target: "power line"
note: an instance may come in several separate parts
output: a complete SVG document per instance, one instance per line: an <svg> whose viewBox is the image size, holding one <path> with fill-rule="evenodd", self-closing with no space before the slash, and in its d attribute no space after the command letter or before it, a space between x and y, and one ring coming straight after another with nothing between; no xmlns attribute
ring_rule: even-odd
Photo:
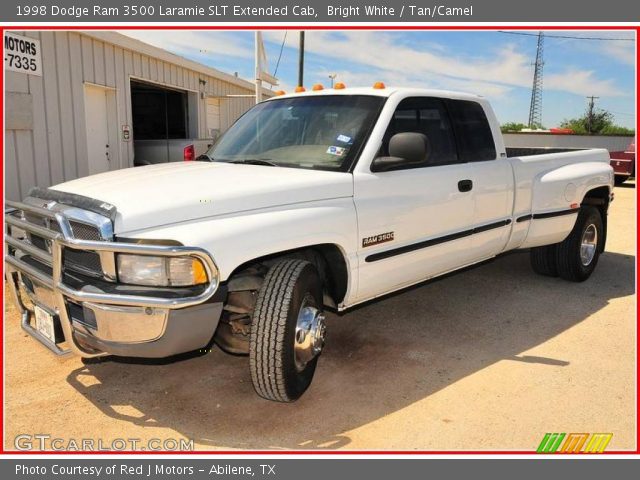
<svg viewBox="0 0 640 480"><path fill-rule="evenodd" d="M287 36L288 31L285 31L284 35L279 54L275 68L273 75L275 77L277 73L278 69L281 59Z"/></svg>
<svg viewBox="0 0 640 480"><path fill-rule="evenodd" d="M612 113L617 115L634 116L636 115L633 113L624 112L620 112L609 110Z"/></svg>
<svg viewBox="0 0 640 480"><path fill-rule="evenodd" d="M546 39L547 38L572 39L579 40L605 41L628 41L633 42L635 39L627 38L596 37L571 36L567 35L555 35L545 34ZM507 31L497 31L500 33L515 35L530 36L538 36L538 34L534 33L521 32Z"/></svg>
<svg viewBox="0 0 640 480"><path fill-rule="evenodd" d="M276 77L279 66L283 53L284 46L286 41L288 31L285 30L285 31L278 58L275 67L274 71L273 76ZM274 85L270 85L270 90L273 90Z"/></svg>

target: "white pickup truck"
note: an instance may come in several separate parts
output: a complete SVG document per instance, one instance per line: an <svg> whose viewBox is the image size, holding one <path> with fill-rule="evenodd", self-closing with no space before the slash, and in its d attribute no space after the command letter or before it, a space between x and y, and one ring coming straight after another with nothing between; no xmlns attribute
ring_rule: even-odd
<svg viewBox="0 0 640 480"><path fill-rule="evenodd" d="M578 282L589 278L605 245L608 207L613 197L614 176L606 149L514 157L507 156L497 120L487 101L475 95L423 89L387 88L379 84L373 88L327 89L275 97L253 107L206 153L207 161L162 164L105 173L34 191L22 202L6 202L13 210L6 214L7 275L27 332L58 354L71 351L82 356L166 357L207 347L213 339L225 351L247 355L255 392L266 399L293 402L309 388L325 339L324 310L344 311L363 302L516 249L530 249L533 271Z"/></svg>

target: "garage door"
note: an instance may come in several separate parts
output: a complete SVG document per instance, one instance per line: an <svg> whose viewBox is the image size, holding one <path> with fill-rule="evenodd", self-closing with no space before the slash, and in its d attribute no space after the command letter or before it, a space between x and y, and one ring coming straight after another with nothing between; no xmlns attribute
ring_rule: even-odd
<svg viewBox="0 0 640 480"><path fill-rule="evenodd" d="M216 98L207 98L206 103L206 117L207 133L210 138L215 138L219 135L220 131L220 99Z"/></svg>

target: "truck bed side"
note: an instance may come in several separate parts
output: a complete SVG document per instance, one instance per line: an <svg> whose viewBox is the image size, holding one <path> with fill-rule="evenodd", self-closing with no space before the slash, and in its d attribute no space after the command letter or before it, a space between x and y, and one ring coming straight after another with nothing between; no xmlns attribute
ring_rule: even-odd
<svg viewBox="0 0 640 480"><path fill-rule="evenodd" d="M613 174L609 162L609 152L604 149L594 149L557 153L552 153L508 158L513 169L515 188L513 216L515 221L507 249L532 247L560 242L569 234L575 222L580 205L587 192L600 187L611 189L613 182Z"/></svg>

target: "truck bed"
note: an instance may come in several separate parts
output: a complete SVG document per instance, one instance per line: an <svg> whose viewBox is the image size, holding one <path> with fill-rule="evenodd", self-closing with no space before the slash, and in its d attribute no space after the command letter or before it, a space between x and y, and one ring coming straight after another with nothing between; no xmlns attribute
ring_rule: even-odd
<svg viewBox="0 0 640 480"><path fill-rule="evenodd" d="M508 157L523 157L527 156L548 154L555 153L560 153L580 151L585 149L562 148L548 147L506 147L506 152Z"/></svg>

